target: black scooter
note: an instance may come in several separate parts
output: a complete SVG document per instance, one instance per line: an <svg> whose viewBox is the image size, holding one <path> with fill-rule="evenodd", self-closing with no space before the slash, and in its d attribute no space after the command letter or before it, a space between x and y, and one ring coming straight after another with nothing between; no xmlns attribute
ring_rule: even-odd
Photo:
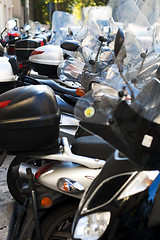
<svg viewBox="0 0 160 240"><path fill-rule="evenodd" d="M77 112L81 117L81 123L82 127L89 130L93 133L99 135L117 149L112 156L109 157L101 172L93 182L89 188L85 193L79 205L72 228L72 239L79 239L83 240L88 239L92 239L96 240L101 239L108 240L112 239L116 240L125 239L156 239L159 234L160 219L159 214L160 209L159 205L160 191L159 193L160 176L159 171L160 167L159 160L160 153L159 148L160 144L159 139L160 135L159 120L159 95L160 89L159 74L159 67L154 75L158 78L152 78L142 89L141 93L136 97L131 89L131 103L125 103L123 91L117 92L117 96L113 100L110 95L104 95L101 99L101 104L96 97L91 100L92 106L95 110L94 117L89 120L84 118L78 110L82 110L79 105ZM123 60L126 55L124 45L123 50L117 59L117 63L121 77L123 77ZM122 46L118 40L117 43L117 57ZM100 97L103 92L99 93ZM124 82L127 80L124 77ZM151 97L151 92L154 93Z"/></svg>
<svg viewBox="0 0 160 240"><path fill-rule="evenodd" d="M137 98L134 106L130 106L122 101L116 109L113 114L114 123L110 128L94 125L83 124L93 132L97 129L96 133L103 137L104 139L109 141L109 137L106 137L102 132L108 133L112 130L114 140L113 145L119 148L123 155L117 150L107 161L102 171L91 185L81 201L75 218L72 230L72 235L73 239L122 239L127 238L134 239L156 239L159 234L160 219L159 216L159 201L160 195L159 188L160 184L159 163L159 124L153 121L159 114L158 106L160 85L158 80L154 79ZM144 95L152 89L156 96L151 99ZM113 127L116 121L122 134L116 134ZM152 107L153 103L156 103L154 113L151 118ZM148 111L144 111L146 104Z"/></svg>

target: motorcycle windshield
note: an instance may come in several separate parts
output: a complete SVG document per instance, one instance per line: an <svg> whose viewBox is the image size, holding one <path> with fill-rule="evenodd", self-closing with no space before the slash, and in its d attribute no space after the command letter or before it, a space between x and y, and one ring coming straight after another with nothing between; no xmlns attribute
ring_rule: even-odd
<svg viewBox="0 0 160 240"><path fill-rule="evenodd" d="M32 33L33 31L34 35L40 34L41 32L42 25L37 21L33 22L32 21L31 28L32 29L30 29Z"/></svg>
<svg viewBox="0 0 160 240"><path fill-rule="evenodd" d="M122 48L118 55L117 59L123 59L123 73L126 77L129 83L141 90L144 84L151 80L152 77L155 76L156 71L159 65L159 58L158 47L156 43L159 35L158 27L157 30L153 23L157 22L158 17L157 6L153 0L154 4L153 4L148 1L125 1L127 2L121 1L117 2L113 0L110 5L112 6L113 19L116 21L121 22L122 30L124 33L124 43ZM113 87L118 85L120 90L123 85L123 79L120 80L118 68L116 62L111 67L104 70L102 79L99 80L108 84Z"/></svg>
<svg viewBox="0 0 160 240"><path fill-rule="evenodd" d="M58 70L58 74L59 78L66 81L70 80L81 83L82 86L86 91L89 80L88 78L94 81L97 81L103 69L107 66L108 62L112 61L114 57L113 48L113 44L116 33L118 28L112 17L112 8L108 6L102 6L100 7L89 7L83 8L82 13L83 19L83 23L82 27L77 36L76 39L79 42L80 46L73 54L69 54L71 57L65 60L59 65ZM102 45L100 40L101 38L107 39L105 40ZM91 61L97 63L95 64L90 64Z"/></svg>
<svg viewBox="0 0 160 240"><path fill-rule="evenodd" d="M159 16L159 12L152 5L150 1L135 1L129 0L127 1L112 1L110 5L112 8L112 14L115 21L121 21L125 37L124 42L118 54L115 62L106 72L106 76L100 79L99 84L93 84L92 90L79 100L75 108L75 114L81 121L81 125L88 130L100 136L117 148L133 162L141 167L157 169L160 167L160 161L158 161L160 157L160 131L159 100L160 83L158 79L159 53L154 49L155 40L153 35L154 31L152 28L152 20L156 21ZM147 33L147 39L140 35L144 32ZM141 32L139 29L146 30Z"/></svg>
<svg viewBox="0 0 160 240"><path fill-rule="evenodd" d="M101 51L104 51L106 48L113 49L112 43L115 37L115 33L116 33L118 28L115 22L112 17L112 8L109 6L97 6L99 7L93 6L95 7L86 7L82 9L82 14L83 18L84 18L82 27L80 31L77 36L77 40L82 43L82 47L83 55L85 59L85 64L86 62L87 64L90 59L95 61L100 44L100 42L99 38L102 37L106 38L108 41L110 37L110 42L103 42L102 48Z"/></svg>
<svg viewBox="0 0 160 240"><path fill-rule="evenodd" d="M50 41L50 44L60 45L62 42L68 39L75 39L77 35L81 28L81 23L77 21L76 16L72 14L66 12L60 11L56 11L53 13L52 20L52 33L53 31L52 37Z"/></svg>

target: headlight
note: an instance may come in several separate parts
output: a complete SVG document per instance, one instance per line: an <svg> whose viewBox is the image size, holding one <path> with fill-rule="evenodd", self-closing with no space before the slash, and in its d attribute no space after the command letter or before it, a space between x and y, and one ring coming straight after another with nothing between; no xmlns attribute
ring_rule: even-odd
<svg viewBox="0 0 160 240"><path fill-rule="evenodd" d="M155 179L159 173L159 171L155 170L153 171L143 171L138 173L135 177L128 185L120 195L117 199L119 200L130 196L143 191L149 187Z"/></svg>
<svg viewBox="0 0 160 240"><path fill-rule="evenodd" d="M109 212L100 212L92 214L80 218L77 224L75 229L74 236L75 239L90 240L95 240L101 237L102 235L105 231L109 224L111 216L111 213Z"/></svg>

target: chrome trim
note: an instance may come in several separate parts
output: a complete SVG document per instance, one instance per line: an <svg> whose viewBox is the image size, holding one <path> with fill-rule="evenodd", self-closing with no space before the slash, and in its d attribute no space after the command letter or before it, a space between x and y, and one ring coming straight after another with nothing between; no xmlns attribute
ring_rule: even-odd
<svg viewBox="0 0 160 240"><path fill-rule="evenodd" d="M32 50L32 51L36 49L34 48L29 48L25 47L27 48L15 48L16 52L18 50L26 51L27 50Z"/></svg>
<svg viewBox="0 0 160 240"><path fill-rule="evenodd" d="M31 168L32 173L35 177L35 175L38 169L38 167L25 163L21 162L18 169L19 177L24 179L28 178L27 177L26 169L28 168Z"/></svg>

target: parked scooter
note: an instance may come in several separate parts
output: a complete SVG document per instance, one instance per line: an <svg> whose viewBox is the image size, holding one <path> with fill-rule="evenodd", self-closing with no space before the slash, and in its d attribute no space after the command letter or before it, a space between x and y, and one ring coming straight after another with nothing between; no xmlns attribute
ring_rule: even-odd
<svg viewBox="0 0 160 240"><path fill-rule="evenodd" d="M0 94L1 94L11 89L16 88L21 86L32 85L43 85L41 84L47 85L54 89L57 94L56 95L56 99L60 108L61 112L60 134L63 134L63 136L67 136L71 143L75 135L76 130L79 124L79 121L75 119L73 115L75 102L78 97L75 90L70 89L62 87L59 85L51 81L44 81L42 80L41 82L33 78L27 77L29 76L24 75L24 73L19 73L19 69L16 60L12 57L10 58L3 56L1 57L0 58L0 67L1 71L0 77L1 81L0 86ZM15 20L11 20L6 24L12 24L12 27L15 23ZM7 42L2 39L1 40L3 46L6 46ZM72 94L72 96L69 95Z"/></svg>
<svg viewBox="0 0 160 240"><path fill-rule="evenodd" d="M38 206L34 204L33 208L37 215L40 210L40 217L41 225L46 227L42 227L42 236L38 235L39 230L35 234L35 225L31 224L35 217L36 226L39 229L39 221L35 215L31 213L32 206L29 202L24 212L30 212L30 214L24 215L25 219L20 230L16 228L14 239L24 239L24 235L35 240L36 236L40 239L47 236L50 238L52 236L59 238L63 236L63 238L68 238L70 235L72 219L79 201L85 189L87 189L93 180L99 173L104 165L105 161L99 159L105 159L113 152L113 148L102 140L94 136L86 136L88 137L78 138L72 144L71 150L66 138L62 138L62 142L60 146L61 151L57 154L52 154L40 156L32 156L34 155L27 156L22 154L14 159L9 168L8 173L8 182L10 191L16 200L22 203L24 202L28 195L28 190L26 188L28 181L27 167L31 169L36 178L36 185L40 190L43 185L43 191L37 191ZM49 210L42 210L42 202L41 200L44 196L49 198L53 205ZM40 165L44 162L49 162L37 170L36 162ZM78 46L72 43L72 47ZM18 169L17 170L17 165L21 163ZM49 228L48 232L48 224L51 224ZM21 221L20 217L17 221ZM29 163L35 163L32 165ZM23 187L24 183L26 187Z"/></svg>
<svg viewBox="0 0 160 240"><path fill-rule="evenodd" d="M79 200L82 196L85 190L91 183L101 170L106 160L101 160L97 158L86 157L78 155L72 153L69 146L68 147L67 139L63 138L63 142L61 147L63 147L62 152L58 154L51 154L43 156L33 156L29 157L20 155L22 156L17 157L17 163L24 160L17 170L17 165L14 169L12 162L11 164L13 169L9 181L12 177L13 183L15 182L14 177L16 178L16 188L12 189L12 193L14 190L14 196L17 196L17 199L22 201L30 199L34 202L33 195L27 193L30 188L28 184L28 169L32 169L32 172L35 176L35 178L32 177L34 183L37 201L37 205L31 203L27 201L23 203L24 208L21 216L17 219L17 223L23 221L22 225L17 230L16 223L14 230L15 234L13 239L24 239L24 236L30 239L40 239L37 232L42 232L42 235L44 239L48 236L48 238L54 237L59 239L62 237L67 240L71 233L71 226L75 212L78 206ZM81 151L81 154L90 156L91 147L92 149L92 157L100 156L97 151L101 150L101 155L104 159L113 152L113 148L97 137L91 136L84 139L80 138L76 145L74 145L74 151ZM31 161L39 163L47 162L49 163L39 168L35 165L31 165ZM43 205L42 199L49 201L50 204ZM21 189L18 193L21 195L16 195L17 185ZM42 228L40 231L37 231L37 225L41 225ZM35 212L40 217L35 219ZM84 145L88 146L83 150ZM109 152L105 152L107 148ZM30 211L30 214L25 215Z"/></svg>
<svg viewBox="0 0 160 240"><path fill-rule="evenodd" d="M94 94L90 96L90 94L88 94L88 98L86 102L85 98L80 101L82 102L78 104L79 109L80 108L82 107L82 111L80 111L80 116L82 113L82 119L88 120L89 122L87 126L83 120L81 125L87 128L91 121L91 123L93 119L98 124L91 124L91 126L90 127L91 131L93 131L92 126L95 127L99 126L98 122L99 118L103 121L105 127L102 129L104 135L101 136L105 136L105 132L103 130L108 130L110 134L107 139L112 136L114 137L113 131L109 131L110 124L114 123L113 121L112 123L112 118L108 118L108 116L104 115L110 113L110 111L104 111L104 106L108 109L106 104L107 104L109 100L109 108L111 105L111 108L117 107L117 103L120 103L121 98L130 96L133 98L136 96L129 84L126 83L127 85L128 90L130 90L129 95L125 96L126 92L122 92L118 97L117 92L117 91L113 89L108 87L104 88L101 89ZM63 191L66 191L66 196L68 191L68 196L71 196L70 192L75 189L74 182L70 181L69 182L64 179L60 179L63 181L60 181L62 188ZM59 219L56 221L54 218L54 224L52 225L52 219L51 217L47 218L47 221L54 227L52 228L45 228L45 232L51 236L57 226L56 223L60 226L62 222L62 218L61 219L59 215ZM41 179L42 178L49 177L49 175L53 175L54 177L55 166L52 168L49 167L46 173L46 169L42 168L42 174L40 174ZM123 142L118 142L118 146L115 147L121 147L121 144L123 147ZM91 104L96 97L96 100L93 105L89 105L91 99ZM56 156L56 160L62 156L56 155ZM66 153L70 153L69 148L68 147ZM70 159L66 157L68 156L64 156L66 160L68 161ZM125 78L123 78L123 82L127 82ZM109 94L108 90L112 90L113 91ZM134 170L136 169L130 167L130 170ZM45 227L47 224L49 225L45 220ZM51 156L48 156L49 160L51 159ZM63 237L65 233L63 228ZM123 62L119 61L118 64L122 63ZM99 130L98 128L97 133L99 133L100 128ZM47 181L48 184L48 182L52 183L52 181ZM121 77L123 77L123 75L121 72ZM110 101L110 96L112 96L111 100ZM147 58L145 63L147 64ZM144 64L142 67L146 67ZM123 86L121 85L117 87L121 87ZM73 155L69 155L70 158ZM125 180L126 182L127 178L126 176ZM71 235L67 235L68 238ZM22 236L24 235L20 235L23 240ZM86 104L84 108L84 103ZM63 217L63 220L66 220L66 218L64 219ZM56 235L57 233L59 231L56 231ZM69 178L69 180L73 180L71 179ZM60 189L57 191L61 191ZM73 213L72 211L72 215L73 217ZM120 81L121 83L122 84L122 81ZM106 123L107 121L108 125ZM118 65L121 66L123 65ZM140 92L139 90L138 93ZM64 170L63 173L64 175ZM57 174L58 176L58 171ZM53 186L56 187L58 186ZM64 193L63 196L64 198Z"/></svg>
<svg viewBox="0 0 160 240"><path fill-rule="evenodd" d="M57 68L60 63L64 58L64 55L62 50L60 47L60 45L64 40L69 39L75 39L77 34L81 27L76 21L76 20L75 16L66 12L59 11L55 11L53 14L52 19L52 36L50 42L45 46L37 48L33 51L31 57L30 55L29 59L32 69L35 71L31 73L33 77L38 77L36 73L40 75L50 77L48 78L53 78L58 80L57 73ZM61 80L61 84L65 85L65 82ZM73 88L73 85L69 84L71 85L69 86ZM67 81L67 87L69 83Z"/></svg>
<svg viewBox="0 0 160 240"><path fill-rule="evenodd" d="M91 166L93 162L93 160L87 165L83 162L87 161L87 159L82 157L77 156L77 154L83 155L89 157L99 158L106 159L106 156L110 155L113 150L111 147L111 149L107 147L107 143L105 146L103 140L102 142L94 136L88 136L85 138L79 138L74 141L72 141L72 148L74 155L70 150L70 148L68 144L68 140L63 141L61 147L62 149L60 154L56 154L52 156L46 156L46 158L50 161L54 160L61 161L72 161L80 164L85 165L85 169L88 166L90 172L90 170ZM67 42L67 41L63 43L64 47L68 50L70 47L70 51L71 50L79 48L79 44L71 41ZM16 197L15 195L14 193L16 188L16 182L13 187L13 183L14 179L12 179L12 181L9 180L9 188L10 190L15 199L21 198L19 193ZM16 165L24 161L17 159L19 160L14 159L16 160L10 165L9 169L8 178L11 178L12 174L10 173L14 170L11 169ZM25 174L26 169L29 165L23 165L22 168L20 166L20 175L24 176ZM53 180L53 184L52 188L57 191L57 188L55 183ZM93 76L92 82L96 83L95 82L95 76ZM80 133L76 134L78 136L82 136L82 135L81 131ZM95 151L91 152L92 147L94 146ZM63 172L63 163L61 168L61 165L60 168ZM86 83L85 75L83 79ZM87 131L85 135L90 135ZM85 146L87 147L83 146L88 142L89 143ZM103 147L103 145L106 149L104 151ZM102 152L97 154L98 153L100 150ZM96 60L94 64L97 64ZM42 158L39 155L38 158ZM52 167L54 168L54 163ZM48 166L51 167L51 164ZM60 170L57 170L58 173ZM101 45L100 43L100 47L101 49ZM97 65L97 69L98 71L98 67ZM64 136L63 134L60 136ZM73 164L73 168L75 167ZM45 166L45 170L46 172L46 168ZM45 181L43 177L44 183ZM87 180L86 183L88 185ZM44 155L43 158L45 158ZM80 178L79 181L81 181ZM10 184L11 181L12 184ZM96 146L97 143L97 148ZM55 171L54 174L55 176ZM47 185L47 180L46 183ZM80 196L81 198L81 193Z"/></svg>
<svg viewBox="0 0 160 240"><path fill-rule="evenodd" d="M13 174L8 172L8 181L10 186L10 190L15 199L22 203L26 198L26 192L22 185L27 185L27 168L30 168L36 179L36 186L43 187L44 192L38 191L37 195L38 201L38 206L34 204L34 213L40 211L40 223L34 214L24 215L25 219L20 230L16 228L14 239L23 239L25 234L28 238L35 239L37 235L39 239L48 236L50 239L51 235L59 239L63 236L66 240L70 236L71 226L76 207L85 189L87 189L93 180L99 173L104 165L105 161L99 160L97 159L106 159L113 152L113 148L102 140L94 136L86 136L88 137L77 138L72 144L71 151L66 138L62 138L61 151L57 154L42 156L28 156L30 157L23 156L17 157L10 166L9 171L11 170ZM40 199L47 195L54 203L51 209L44 211ZM34 166L26 164L34 161L37 162L44 161L48 161L48 163L38 169ZM70 44L74 48L80 47L72 42L65 42L64 45ZM24 212L26 213L32 209L32 205L28 204ZM34 220L35 217L36 228L37 230L36 235L34 235L35 225L30 225ZM42 226L42 234L38 235L40 225ZM17 166L21 161L21 164L17 170ZM60 200L60 205L56 203ZM74 207L72 210L72 205L74 202ZM21 222L21 217L17 219ZM16 177L15 179L14 173L16 173ZM66 213L62 215L62 211ZM44 189L45 186L48 189ZM22 189L20 193L19 189ZM63 203L64 207L61 207ZM93 157L95 158L88 158Z"/></svg>
<svg viewBox="0 0 160 240"><path fill-rule="evenodd" d="M77 167L77 164L83 165L86 167L82 167L81 174L79 168L78 169L80 176L77 173L77 177L79 176L79 181L82 181L81 185L85 185L82 187L86 188L90 182L90 180L83 183L85 176L83 176L83 171L88 165L88 175L92 173L93 175L96 174L97 176L97 170L96 170L94 174L92 169L97 167L92 165L94 161L93 159L88 159L89 163L86 165L85 161L87 161L87 157L80 157L76 155L78 155L90 157L106 159L106 155L110 155L113 149L102 141L93 136L78 139L74 141L69 139L67 129L68 131L72 130L72 137L75 138L75 131L77 131L78 126L79 122L71 116L64 115L64 111L61 117L63 122L60 126L60 137L67 135L67 140L61 143L60 148L60 153L47 156L42 156L43 160L41 158L41 156L34 156L36 157L29 156L29 158L22 154L20 157L16 157L10 165L8 171L8 186L11 193L16 200L22 203L24 198L20 193L19 186L17 184L17 179L14 178L13 172L13 168L22 162L30 163L31 162L40 162L38 163L55 160L56 162L59 161L63 163L63 161L72 161L76 163L76 165L73 164L70 168L71 171L75 171L73 169ZM64 42L65 47L72 50L80 46L72 42ZM23 164L20 167L20 175L24 176L26 169L28 165ZM68 144L68 140L72 145L73 155L69 150L70 148ZM57 172L64 171L62 164ZM69 125L66 121L66 118L73 121ZM53 182L52 189L57 189L55 182ZM82 136L82 131L78 132L78 136ZM81 192L80 195L76 194L76 197L81 198ZM85 131L85 135L89 135L91 134ZM57 97L58 107L60 104ZM96 154L101 150L101 154ZM95 151L91 150L94 146ZM37 157L39 161L35 161ZM73 127L70 130L69 127ZM54 168L54 162L52 167ZM84 171L85 175L87 173ZM56 176L59 177L59 174ZM49 166L51 167L51 163ZM70 175L70 171L68 174ZM86 146L87 141L88 143ZM20 184L21 186L21 179ZM77 132L76 135L77 138ZM98 171L99 174L99 168ZM100 46L101 48L101 43ZM64 122L63 120L64 117ZM66 164L67 167L67 163Z"/></svg>
<svg viewBox="0 0 160 240"><path fill-rule="evenodd" d="M53 202L53 208L48 211L50 212L56 208L64 212L64 207L61 209L60 202L65 205L65 213L61 219L57 221L59 214L55 216L55 222L53 226L54 230L61 223L72 219L73 213L75 213L79 198L81 198L84 191L84 188L88 186L94 178L100 171L105 162L94 158L79 156L71 153L66 139L64 139L62 144L59 143L58 132L58 123L59 115L55 100L51 89L46 86L41 86L37 85L18 88L7 92L0 96L6 105L3 109L11 118L13 108L15 113L18 117L17 121L11 121L12 125L19 137L13 146L12 142L13 137L11 129L9 129L8 136L5 128L5 136L11 140L10 144L8 141L4 142L6 151L3 154L10 153L17 155L16 157L9 166L7 180L10 191L17 200L23 202L28 195L29 189L26 188L27 184L27 180L26 169L31 167L34 174L38 167L50 161L54 164L51 164L39 169L36 175L39 179L43 178L43 171L55 168L59 182L57 186L52 187L57 189L56 191L50 190L44 187L39 190L38 198L41 204L42 198L48 196ZM74 145L74 152L79 151L84 155L90 155L90 148L94 147L94 151L92 150L93 157L96 157L99 149L100 149L105 160L106 156L106 148L108 148L107 155L113 151L108 144L104 143L104 141L99 140L99 148L96 141L92 138L88 138L84 143L81 139L78 145ZM30 214L26 225L23 225L25 229L22 229L22 239L24 239L24 234L27 227L31 227L31 222L34 216ZM22 177L14 176L14 170L17 174L17 165L23 160L24 164L20 165L19 171ZM68 178L61 179L62 175L59 171L64 172L64 166ZM70 178L73 173L78 176L72 181ZM35 138L31 141L30 136L31 132L34 133ZM41 114L41 117L35 116L40 110ZM70 230L65 229L63 229L63 235ZM55 234L60 234L62 230L58 229ZM25 136L25 141L21 141L22 135ZM48 214L48 212L42 210L42 214ZM34 231L29 231L29 234L34 234ZM43 117L43 110L48 112L48 114L45 112ZM74 210L72 203L74 197ZM28 114L33 116L28 118L27 119ZM3 112L1 110L1 117L3 116ZM17 126L16 122L19 124L18 130ZM85 144L87 148L83 150ZM25 111L22 111L21 105ZM33 110L29 109L31 105ZM11 100L5 101L6 98ZM92 144L89 142L92 139ZM36 102L38 102L38 109ZM12 106L14 103L14 109ZM43 140L45 143L43 146ZM1 159L2 162L5 159ZM43 133L45 136L42 137Z"/></svg>
<svg viewBox="0 0 160 240"><path fill-rule="evenodd" d="M20 38L21 40L21 34L19 28L19 20L17 19L12 19L8 21L12 22L11 21L13 22L14 20L15 24L14 27L8 25L8 27L4 30L3 34L5 31L6 33L4 37L4 41L7 42L6 48L7 52L8 55L11 56L15 55L15 46L16 40L17 42ZM1 38L2 40L2 36L1 34ZM7 29L7 33L6 31Z"/></svg>
<svg viewBox="0 0 160 240"><path fill-rule="evenodd" d="M6 55L6 48L8 44L13 42L12 38L6 41L5 39L4 41L4 35L3 37L4 32L8 29L14 28L16 25L16 24L15 20L11 19L7 21L6 24L5 28L3 30L0 35L0 41L1 45L0 50L0 82L0 94L8 90L15 88L17 85L17 76L16 76L18 72L16 67L16 63L14 59L12 57L8 58Z"/></svg>
<svg viewBox="0 0 160 240"><path fill-rule="evenodd" d="M73 239L128 239L140 239L144 238L149 239L156 239L159 234L159 227L160 221L158 211L159 213L159 185L160 181L159 168L159 94L160 90L159 77L159 68L156 62L152 61L153 65L148 64L153 57L156 60L158 56L153 52L148 52L146 58L140 61L139 55L132 62L131 67L124 74L123 62L126 54L130 57L128 50L129 39L126 30L126 38L123 50L118 54L119 74L118 78L123 77L124 82L129 83L131 77L136 79L136 84L141 91L137 96L132 89L131 103L127 103L124 98L124 91L120 92L116 91L116 85L114 88L115 94L114 98L109 93L103 91L103 89L93 93L87 99L94 112L90 119L81 114L79 110L84 113L87 110L85 106L80 108L80 103L76 112L80 116L83 127L100 136L104 139L111 143L114 147L119 149L108 160L100 173L83 197L80 203L74 222L72 231ZM146 21L146 16L142 15L142 10L146 13L147 0L145 3L139 1L137 6L131 0L126 3L122 4L118 10L121 14L128 13L133 24L136 15L141 23ZM151 10L152 18L158 11ZM134 8L135 11L133 16L129 10Z"/></svg>

